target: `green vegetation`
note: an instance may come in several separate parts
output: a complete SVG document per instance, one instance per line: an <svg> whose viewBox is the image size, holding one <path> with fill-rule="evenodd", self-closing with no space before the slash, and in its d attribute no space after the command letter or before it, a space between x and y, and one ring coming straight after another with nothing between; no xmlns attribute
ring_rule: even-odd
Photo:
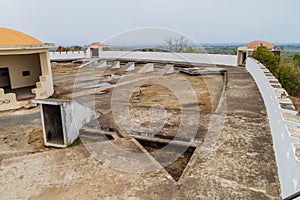
<svg viewBox="0 0 300 200"><path fill-rule="evenodd" d="M57 52L66 52L73 51L71 52L78 51L82 50L82 48L84 48L78 45L74 45L74 46L65 47L63 46L59 46L54 50Z"/></svg>
<svg viewBox="0 0 300 200"><path fill-rule="evenodd" d="M296 67L300 67L300 53L295 53L292 58L293 62Z"/></svg>
<svg viewBox="0 0 300 200"><path fill-rule="evenodd" d="M275 56L272 52L267 49L268 48L264 46L260 46L254 51L252 56L263 64L274 74L278 68L279 63L278 62L278 57Z"/></svg>
<svg viewBox="0 0 300 200"><path fill-rule="evenodd" d="M206 52L203 52L205 53L207 52L209 54L215 54L232 55L237 55L237 51L238 47L236 46L205 46L202 48L204 48Z"/></svg>
<svg viewBox="0 0 300 200"><path fill-rule="evenodd" d="M296 53L290 54L283 54L281 61L279 63L279 57L275 55L271 52L265 47L264 46L260 46L254 51L252 56L259 61L268 68L279 81L284 88L286 89L289 94L298 97L300 97L300 75L299 70L300 58L300 54Z"/></svg>

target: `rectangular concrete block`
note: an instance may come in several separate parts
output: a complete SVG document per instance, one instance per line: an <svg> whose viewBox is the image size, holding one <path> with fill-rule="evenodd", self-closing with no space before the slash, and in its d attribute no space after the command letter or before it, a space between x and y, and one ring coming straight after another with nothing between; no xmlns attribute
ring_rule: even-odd
<svg viewBox="0 0 300 200"><path fill-rule="evenodd" d="M126 64L124 68L124 71L127 72L135 70L135 63L134 62L130 62Z"/></svg>
<svg viewBox="0 0 300 200"><path fill-rule="evenodd" d="M79 136L79 131L85 124L98 117L98 113L87 106L78 103L74 101L63 100L57 99L46 99L44 100L34 100L34 103L40 104L41 118L42 119L43 131L44 145L52 147L63 148L70 146Z"/></svg>
<svg viewBox="0 0 300 200"><path fill-rule="evenodd" d="M149 63L145 64L145 66L141 68L138 72L139 73L147 73L155 71L154 70L154 63Z"/></svg>
<svg viewBox="0 0 300 200"><path fill-rule="evenodd" d="M167 75L175 73L174 72L174 66L172 65L168 65L163 69L165 70L165 74L163 75Z"/></svg>
<svg viewBox="0 0 300 200"><path fill-rule="evenodd" d="M105 60L102 60L98 61L95 67L96 68L102 68L107 66L107 61Z"/></svg>
<svg viewBox="0 0 300 200"><path fill-rule="evenodd" d="M113 62L110 68L111 69L120 69L120 62L118 61L114 61L116 62Z"/></svg>

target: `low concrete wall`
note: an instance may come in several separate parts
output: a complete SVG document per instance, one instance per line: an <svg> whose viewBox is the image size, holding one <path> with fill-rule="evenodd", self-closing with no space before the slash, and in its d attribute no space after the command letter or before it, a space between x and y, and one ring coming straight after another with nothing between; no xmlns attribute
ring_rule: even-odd
<svg viewBox="0 0 300 200"><path fill-rule="evenodd" d="M69 60L74 60L79 59L90 58L90 54L89 51L83 52L85 51L73 51L75 52L70 51L68 52L50 52L50 60L52 61Z"/></svg>
<svg viewBox="0 0 300 200"><path fill-rule="evenodd" d="M247 61L246 68L255 80L264 100L267 111L272 134L276 159L283 198L287 197L300 190L300 162L295 154L295 145L300 143L300 138L295 137L290 133L289 126L299 127L300 123L294 119L299 119L297 112L293 110L293 106L289 98L284 98L286 91L282 88L280 88L281 84L271 84L278 80L270 74L269 70L253 58L248 58ZM289 109L283 109L283 104L287 104ZM288 118L286 117L287 113L294 117Z"/></svg>
<svg viewBox="0 0 300 200"><path fill-rule="evenodd" d="M151 52L139 52L119 51L103 51L99 53L99 58L106 60L129 60L133 62L138 61L142 61L151 63L160 62L158 63L167 62L188 62L192 64L208 64L233 66L237 66L237 55L229 55L207 54L185 53L173 53Z"/></svg>

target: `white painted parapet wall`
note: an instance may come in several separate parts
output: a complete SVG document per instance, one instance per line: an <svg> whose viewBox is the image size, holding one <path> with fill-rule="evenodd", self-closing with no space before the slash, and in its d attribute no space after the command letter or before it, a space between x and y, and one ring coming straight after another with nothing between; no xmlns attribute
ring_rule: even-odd
<svg viewBox="0 0 300 200"><path fill-rule="evenodd" d="M101 51L103 52L99 52L99 57L100 59L109 60L115 60L122 59L129 60L133 62L137 60L142 60L149 63L154 62L160 62L164 61L169 62L167 61L176 62L188 62L194 64L212 64L219 65L236 66L237 64L237 56L235 55L230 55L208 54L186 53L174 53L152 52L141 52L119 51Z"/></svg>
<svg viewBox="0 0 300 200"><path fill-rule="evenodd" d="M294 131L298 131L300 126L300 120L297 112L292 110L293 105L288 97L284 99L284 92L287 93L283 88L279 88L280 84L275 82L278 80L269 72L269 70L253 58L248 58L247 61L246 68L255 80L263 98L267 111L272 134L276 159L281 187L282 197L285 198L299 191L300 191L300 162L296 155L295 145L300 144L300 137L293 137L300 134ZM283 109L283 105L290 107L292 109Z"/></svg>
<svg viewBox="0 0 300 200"><path fill-rule="evenodd" d="M90 58L90 54L89 51L71 51L67 52L49 52L51 62L52 61L54 61L69 60Z"/></svg>

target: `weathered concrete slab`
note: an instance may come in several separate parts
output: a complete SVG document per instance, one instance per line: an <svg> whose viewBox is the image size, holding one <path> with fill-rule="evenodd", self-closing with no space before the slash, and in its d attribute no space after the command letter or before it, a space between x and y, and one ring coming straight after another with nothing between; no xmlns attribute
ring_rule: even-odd
<svg viewBox="0 0 300 200"><path fill-rule="evenodd" d="M110 168L108 161L100 162L82 146L66 149L62 149L7 159L2 160L0 174L0 193L7 199L85 199L198 199L281 199L279 184L271 134L265 106L256 84L248 72L244 69L228 67L228 86L226 94L227 106L225 123L214 150L205 157L200 157L201 147L196 154L196 159L191 163L179 182L175 182L164 169L145 173L128 173ZM139 152L140 148L136 143L122 139L113 143L127 150ZM153 159L136 166L136 170L143 166L147 166L147 162L153 163ZM108 157L112 155L109 148L105 148L104 155ZM121 164L119 157L114 157L115 161ZM95 149L102 147L95 143Z"/></svg>
<svg viewBox="0 0 300 200"><path fill-rule="evenodd" d="M82 89L92 89L97 88L110 86L112 84L108 83L102 83L98 84L89 86L82 87Z"/></svg>

